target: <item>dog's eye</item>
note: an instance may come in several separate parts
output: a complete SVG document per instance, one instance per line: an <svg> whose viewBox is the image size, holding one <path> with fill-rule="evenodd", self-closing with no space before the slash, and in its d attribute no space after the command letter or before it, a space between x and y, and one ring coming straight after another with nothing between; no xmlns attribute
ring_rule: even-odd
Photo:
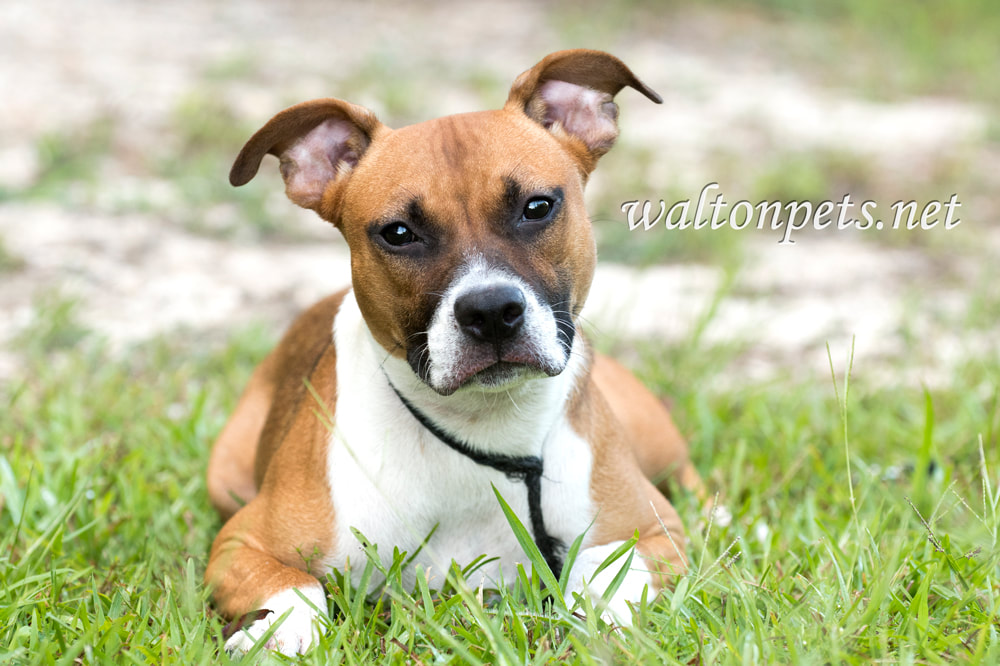
<svg viewBox="0 0 1000 666"><path fill-rule="evenodd" d="M411 229L402 223L395 222L387 225L380 232L381 237L390 245L395 247L399 247L407 245L416 241L417 237Z"/></svg>
<svg viewBox="0 0 1000 666"><path fill-rule="evenodd" d="M552 203L548 198L538 197L529 200L525 205L522 215L523 219L527 221L536 221L545 219L549 215L553 208Z"/></svg>

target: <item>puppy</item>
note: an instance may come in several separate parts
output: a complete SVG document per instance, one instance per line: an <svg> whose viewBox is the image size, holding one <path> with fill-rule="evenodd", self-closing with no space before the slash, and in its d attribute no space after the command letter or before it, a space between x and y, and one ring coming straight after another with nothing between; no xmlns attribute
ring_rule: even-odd
<svg viewBox="0 0 1000 666"><path fill-rule="evenodd" d="M229 180L237 187L251 181L266 153L277 156L288 197L339 228L351 250L352 286L321 301L299 317L255 373L211 453L207 485L214 505L226 521L212 548L206 576L221 614L233 618L261 608L273 611L229 639L227 650L245 652L279 618L286 615L268 645L286 653L305 651L317 638L317 616L328 608L320 577L337 568L359 585L366 555L352 529L364 535L387 565L395 548L416 555L404 577L411 584L417 567L438 572L486 554L492 558L472 574L471 583L498 586L527 560L494 494L494 486L528 529L551 570L559 576L569 543L586 534L568 579L570 592L590 594L597 603L619 566L594 574L599 564L638 531L634 565L603 612L618 622L630 621L629 603L653 594L685 568L683 527L662 491L672 480L695 491L701 486L685 445L664 407L623 367L592 350L577 324L594 274L596 248L582 193L589 174L618 137L616 94L629 86L658 104L662 100L615 57L598 51L570 50L551 54L516 79L501 110L452 115L396 130L386 127L366 108L332 98L309 101L280 112L250 139L235 161Z"/></svg>

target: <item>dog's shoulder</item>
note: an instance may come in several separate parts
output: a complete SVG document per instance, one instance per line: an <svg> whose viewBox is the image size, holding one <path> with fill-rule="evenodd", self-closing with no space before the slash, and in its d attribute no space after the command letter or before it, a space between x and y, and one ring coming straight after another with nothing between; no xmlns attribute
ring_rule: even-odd
<svg viewBox="0 0 1000 666"><path fill-rule="evenodd" d="M336 352L333 342L333 322L349 289L344 289L321 300L299 315L286 332L277 346L265 361L273 391L273 400L259 441L255 471L257 483L261 483L271 458L291 431L297 427L310 427L310 424L297 424L305 418L315 422L313 410L303 410L311 386L321 395L335 395L336 379ZM333 408L332 399L329 408Z"/></svg>
<svg viewBox="0 0 1000 666"><path fill-rule="evenodd" d="M345 288L322 299L300 314L289 327L273 352L276 371L290 375L301 375L311 367L333 341L332 333L333 321L349 289Z"/></svg>

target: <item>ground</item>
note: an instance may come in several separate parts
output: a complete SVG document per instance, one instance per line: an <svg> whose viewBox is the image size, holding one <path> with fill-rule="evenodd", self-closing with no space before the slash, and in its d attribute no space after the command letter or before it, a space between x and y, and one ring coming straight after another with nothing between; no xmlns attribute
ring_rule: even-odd
<svg viewBox="0 0 1000 666"><path fill-rule="evenodd" d="M13 645L62 625L82 647L94 642L77 617L45 623L40 598L63 605L59 590L31 582L53 561L70 587L107 566L99 553L108 538L132 578L98 575L93 598L113 603L119 583L130 601L146 586L194 585L215 524L202 500L205 450L251 367L295 312L349 280L348 251L335 230L285 200L273 162L244 189L227 185L228 166L246 138L275 111L301 100L334 95L370 107L393 127L442 114L500 106L513 77L552 50L583 45L613 51L665 99L660 107L627 90L620 94L622 138L598 169L588 193L602 258L584 320L599 346L619 352L658 392L671 395L699 467L728 500L737 521L722 534L692 527L703 564L655 622L679 636L673 658L788 660L794 658L981 658L995 605L995 503L986 469L997 465L1000 241L1000 98L994 77L996 12L983 2L898 16L880 3L844 0L822 15L765 0L653 9L638 3L368 3L174 2L160 5L102 0L76 4L45 0L0 6L0 80L6 94L0 134L0 395L0 511L10 597ZM622 202L694 199L714 181L728 202L875 200L881 213L896 201L961 201L952 230L803 230L781 244L781 231L629 230ZM126 520L164 521L165 544L186 558L152 558L162 568L138 576ZM761 616L725 607L728 596L808 626L811 612L824 630L822 647L798 652ZM72 504L88 545L70 558L53 545L54 506L95 499L112 498L92 516ZM133 493L98 463L105 457L150 480L146 493ZM186 618L203 612L194 586L178 611ZM155 649L182 650L168 621ZM125 602L131 609L171 607L173 591L150 602ZM398 634L415 659L430 659L419 640ZM744 569L732 574L733 539L742 539ZM932 626L963 638L955 644L930 640ZM854 350L851 402L844 388L850 349ZM542 632L556 654L569 637ZM886 544L856 542L876 533L891 533ZM362 625L378 614L351 605ZM639 636L625 654L654 648ZM693 526L701 514L693 504L682 511ZM684 617L707 629L685 634ZM822 586L830 575L843 580L837 591ZM165 518L156 491L172 498ZM826 563L811 546L836 550ZM151 440L156 457L135 458ZM824 623L848 633L839 643ZM940 542L943 528L959 546ZM127 635L143 635L122 619Z"/></svg>

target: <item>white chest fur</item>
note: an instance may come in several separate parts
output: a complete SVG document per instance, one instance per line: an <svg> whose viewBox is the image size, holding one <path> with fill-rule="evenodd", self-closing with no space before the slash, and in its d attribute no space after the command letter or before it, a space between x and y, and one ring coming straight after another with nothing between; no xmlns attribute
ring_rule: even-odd
<svg viewBox="0 0 1000 666"><path fill-rule="evenodd" d="M389 384L389 380L410 397L418 381L404 362L390 357L370 336L352 293L347 295L334 323L338 385L334 429L329 439L328 472L335 514L335 551L326 561L328 567L342 569L349 563L353 582L359 582L366 556L350 528L355 528L377 547L381 561L390 564L394 547L413 555L433 530L432 537L412 562L439 577L454 560L463 566L482 555L498 559L480 568L470 580L472 584L501 585L501 574L512 581L516 563L527 561L494 496L491 484L496 487L530 531L526 485L454 451L417 423ZM541 509L547 531L567 545L589 526L595 514L590 492L591 446L574 432L564 416L563 405L579 373L582 353L576 353L566 370L557 377L535 379L509 392L449 395L446 405L428 404L428 412L437 423L481 450L515 456L539 455L544 461ZM411 586L415 572L411 565L403 583Z"/></svg>

